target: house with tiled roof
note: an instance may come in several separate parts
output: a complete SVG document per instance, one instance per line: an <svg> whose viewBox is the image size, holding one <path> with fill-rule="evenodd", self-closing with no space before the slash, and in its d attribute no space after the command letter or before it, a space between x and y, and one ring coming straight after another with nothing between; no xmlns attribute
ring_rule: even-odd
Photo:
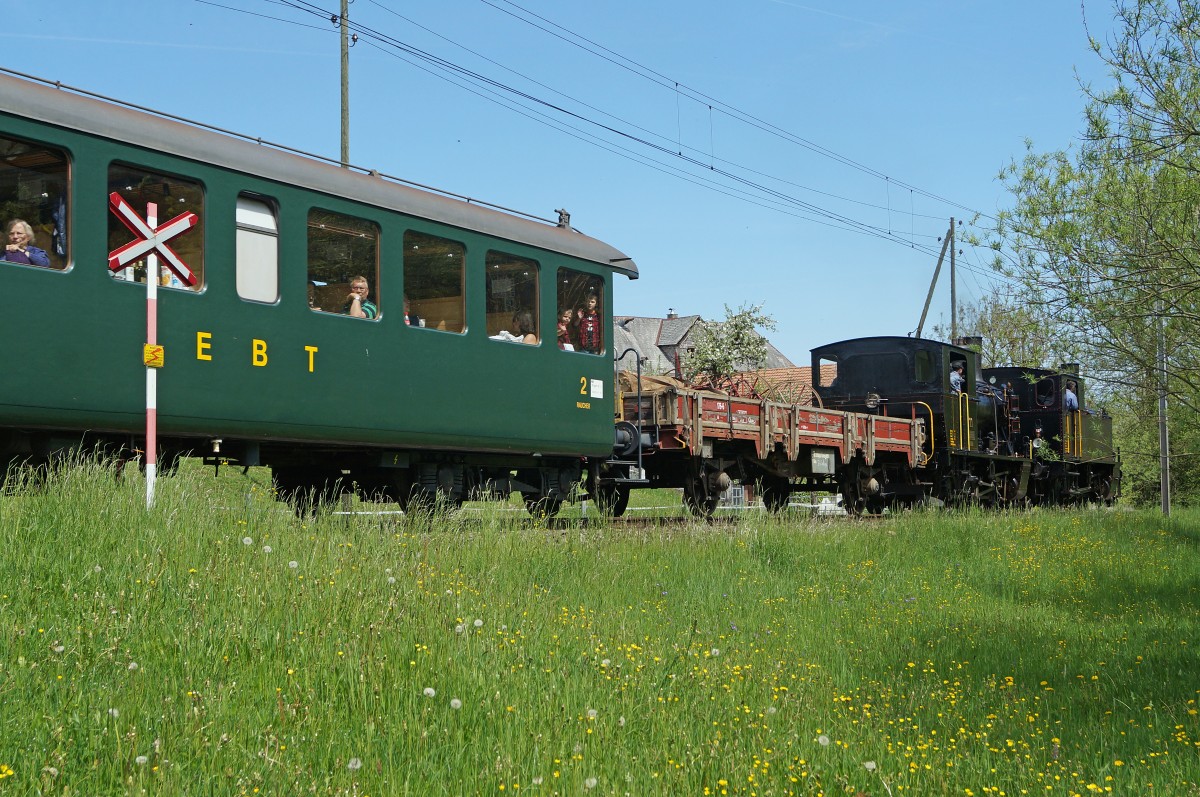
<svg viewBox="0 0 1200 797"><path fill-rule="evenodd" d="M618 354L632 348L642 360L643 373L677 376L688 355L695 347L693 338L702 319L699 315L680 316L670 309L665 318L629 316L615 316L614 321L614 351ZM767 369L795 368L794 364L767 340ZM631 356L617 364L619 368L632 370L636 368Z"/></svg>

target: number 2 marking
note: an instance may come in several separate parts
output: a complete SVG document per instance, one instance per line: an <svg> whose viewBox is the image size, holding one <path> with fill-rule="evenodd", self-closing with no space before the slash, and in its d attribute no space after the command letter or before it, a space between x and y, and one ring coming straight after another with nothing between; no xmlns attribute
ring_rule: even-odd
<svg viewBox="0 0 1200 797"><path fill-rule="evenodd" d="M587 395L588 380L587 377L581 377L581 386L580 395Z"/></svg>

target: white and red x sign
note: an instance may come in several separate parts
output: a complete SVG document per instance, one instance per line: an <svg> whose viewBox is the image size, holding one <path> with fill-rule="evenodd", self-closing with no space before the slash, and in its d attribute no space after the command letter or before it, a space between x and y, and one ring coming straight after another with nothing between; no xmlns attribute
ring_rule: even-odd
<svg viewBox="0 0 1200 797"><path fill-rule="evenodd" d="M152 251L157 252L171 271L188 286L194 286L198 280L188 267L165 242L195 227L199 220L196 213L188 211L153 229L116 191L109 196L111 210L137 238L133 241L111 252L108 261L110 270L116 272Z"/></svg>

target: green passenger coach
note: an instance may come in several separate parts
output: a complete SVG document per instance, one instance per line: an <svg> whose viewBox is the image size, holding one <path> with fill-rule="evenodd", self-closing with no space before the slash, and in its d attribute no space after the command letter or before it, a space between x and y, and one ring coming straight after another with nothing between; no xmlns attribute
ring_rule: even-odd
<svg viewBox="0 0 1200 797"><path fill-rule="evenodd" d="M401 502L443 500L456 504L477 491L524 494L532 509L554 511L574 484L614 452L613 279L638 277L635 263L613 247L574 231L564 213L556 226L258 143L25 79L0 74L0 205L6 233L25 222L33 235L24 248L5 248L0 287L6 306L0 317L0 464L47 461L60 452L103 444L134 452L145 446L147 278L156 280L162 367L157 370L158 458L164 469L184 454L244 465L268 465L283 497L325 500L345 489ZM143 224L151 207L157 208L157 238Z"/></svg>

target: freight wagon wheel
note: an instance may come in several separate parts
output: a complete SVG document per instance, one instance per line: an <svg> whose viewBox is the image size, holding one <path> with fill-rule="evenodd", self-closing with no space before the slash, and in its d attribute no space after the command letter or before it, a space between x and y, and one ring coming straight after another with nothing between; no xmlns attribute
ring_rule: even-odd
<svg viewBox="0 0 1200 797"><path fill-rule="evenodd" d="M621 517L625 512L629 504L630 491L613 485L604 485L599 488L594 498L595 503L601 512L606 515L615 518Z"/></svg>
<svg viewBox="0 0 1200 797"><path fill-rule="evenodd" d="M848 514L855 517L861 516L866 508L866 501L861 492L856 478L851 478L846 481L841 490L843 507Z"/></svg>
<svg viewBox="0 0 1200 797"><path fill-rule="evenodd" d="M762 497L764 505L769 512L776 513L786 509L790 500L790 483L784 479L765 480L761 483Z"/></svg>
<svg viewBox="0 0 1200 797"><path fill-rule="evenodd" d="M702 482L698 480L692 480L683 488L683 506L693 515L707 519L712 518L719 501L719 496L707 496Z"/></svg>

